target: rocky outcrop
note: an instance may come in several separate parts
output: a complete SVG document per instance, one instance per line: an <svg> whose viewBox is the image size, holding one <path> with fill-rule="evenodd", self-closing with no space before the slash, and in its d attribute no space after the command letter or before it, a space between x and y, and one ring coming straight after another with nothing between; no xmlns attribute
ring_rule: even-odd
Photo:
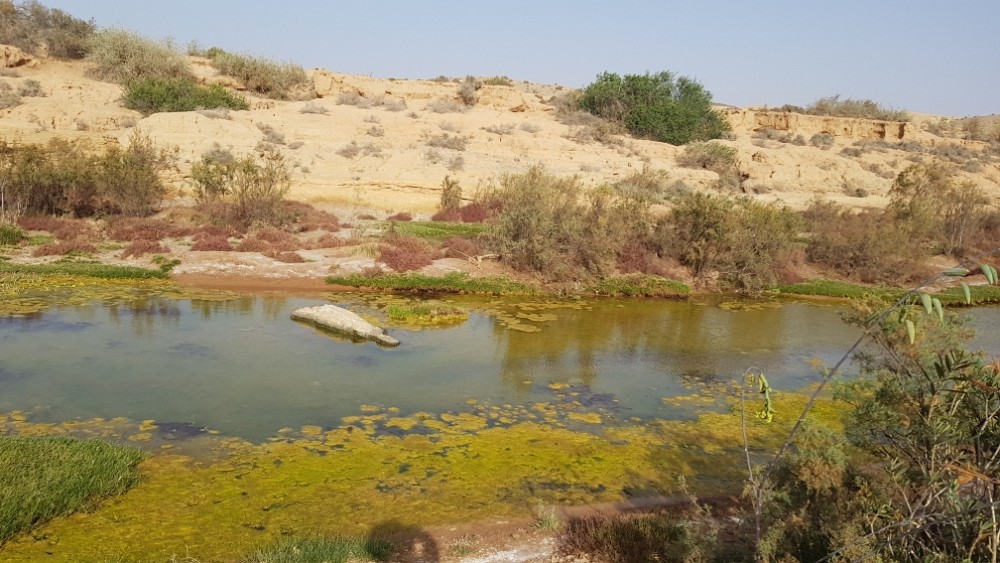
<svg viewBox="0 0 1000 563"><path fill-rule="evenodd" d="M0 45L0 68L12 68L24 66L34 66L38 63L30 56L17 47L8 45Z"/></svg>
<svg viewBox="0 0 1000 563"><path fill-rule="evenodd" d="M383 346L398 346L398 340L386 334L384 330L369 323L356 314L343 308L332 305L301 308L293 312L291 316L293 320L310 323L321 328L343 334L354 339L371 340Z"/></svg>
<svg viewBox="0 0 1000 563"><path fill-rule="evenodd" d="M837 137L854 140L876 140L899 141L910 139L912 125L906 122L886 121L854 118L808 115L785 111L773 111L736 108L726 108L721 110L734 130L739 131L753 132L769 129L780 131L790 131L807 137L814 134L825 133Z"/></svg>

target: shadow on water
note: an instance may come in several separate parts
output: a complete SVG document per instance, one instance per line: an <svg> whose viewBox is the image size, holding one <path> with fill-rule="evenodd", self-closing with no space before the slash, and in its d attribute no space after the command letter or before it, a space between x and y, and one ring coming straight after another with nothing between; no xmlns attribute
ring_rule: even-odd
<svg viewBox="0 0 1000 563"><path fill-rule="evenodd" d="M378 555L379 547L387 542L392 544L391 561L399 561L425 562L429 563L441 561L436 540L429 533L419 527L405 524L395 520L389 520L377 524L371 529L366 538L366 547L372 555ZM391 559L387 557L379 560L389 560Z"/></svg>

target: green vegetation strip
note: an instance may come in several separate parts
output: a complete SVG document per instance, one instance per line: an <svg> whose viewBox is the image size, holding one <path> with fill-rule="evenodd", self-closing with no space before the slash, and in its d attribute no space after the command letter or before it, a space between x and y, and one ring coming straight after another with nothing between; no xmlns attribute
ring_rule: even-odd
<svg viewBox="0 0 1000 563"><path fill-rule="evenodd" d="M329 276L325 279L328 284L362 288L403 291L491 294L491 295L528 294L537 294L537 289L529 285L500 277L470 278L466 273L454 272L441 277L413 273L399 274L385 274L373 277L357 274L342 276Z"/></svg>
<svg viewBox="0 0 1000 563"><path fill-rule="evenodd" d="M690 289L685 283L656 276L640 274L632 274L628 275L608 276L588 288L588 292L594 293L599 295L633 297L655 297L678 298L685 297L690 294Z"/></svg>
<svg viewBox="0 0 1000 563"><path fill-rule="evenodd" d="M392 227L398 234L440 241L452 236L473 237L485 232L487 226L479 223L460 223L433 221L413 221L409 222L395 222Z"/></svg>
<svg viewBox="0 0 1000 563"><path fill-rule="evenodd" d="M65 275L82 276L107 279L165 279L169 277L168 273L163 271L130 266L122 266L85 262L59 262L48 264L22 264L0 263L0 273L51 275Z"/></svg>
<svg viewBox="0 0 1000 563"><path fill-rule="evenodd" d="M95 440L81 440L64 437L44 438L32 437L0 436L0 544L56 517L93 507L101 499L123 493L139 482L138 465L145 455L136 449Z"/></svg>
<svg viewBox="0 0 1000 563"><path fill-rule="evenodd" d="M240 559L244 563L338 563L361 560L387 561L393 550L393 544L389 541L377 538L319 538L284 540L270 547L256 551L251 556Z"/></svg>
<svg viewBox="0 0 1000 563"><path fill-rule="evenodd" d="M791 295L816 296L852 299L870 295L882 296L888 298L898 298L903 294L903 290L895 288L874 287L841 281L818 279L799 283L779 285L774 290L779 293Z"/></svg>

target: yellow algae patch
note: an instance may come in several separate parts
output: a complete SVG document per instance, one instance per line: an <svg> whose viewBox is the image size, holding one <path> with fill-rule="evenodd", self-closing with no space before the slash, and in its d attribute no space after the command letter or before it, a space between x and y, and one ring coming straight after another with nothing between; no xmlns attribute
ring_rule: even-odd
<svg viewBox="0 0 1000 563"><path fill-rule="evenodd" d="M359 406L359 410L362 412L366 412L371 413L380 412L383 410L382 407L375 405L368 405L364 404Z"/></svg>
<svg viewBox="0 0 1000 563"><path fill-rule="evenodd" d="M323 429L319 426L311 425L306 425L301 428L301 433L306 436L314 437L319 436L323 433Z"/></svg>
<svg viewBox="0 0 1000 563"><path fill-rule="evenodd" d="M399 428L405 431L407 431L421 424L420 420L408 417L396 417L386 420L386 426L390 427Z"/></svg>
<svg viewBox="0 0 1000 563"><path fill-rule="evenodd" d="M593 424L599 424L603 421L600 415L596 413L579 413L571 412L567 414L567 418L571 420Z"/></svg>
<svg viewBox="0 0 1000 563"><path fill-rule="evenodd" d="M140 432L129 436L129 440L137 442L146 442L152 440L152 434L148 432Z"/></svg>
<svg viewBox="0 0 1000 563"><path fill-rule="evenodd" d="M515 314L515 318L519 319L528 320L534 322L545 322L557 320L559 318L555 315L550 313L541 314L521 313Z"/></svg>
<svg viewBox="0 0 1000 563"><path fill-rule="evenodd" d="M555 382L547 385L550 390L557 391L566 389L570 387L570 384L563 382Z"/></svg>
<svg viewBox="0 0 1000 563"><path fill-rule="evenodd" d="M140 430L145 432L153 430L158 427L154 420L148 419L142 421L139 426Z"/></svg>

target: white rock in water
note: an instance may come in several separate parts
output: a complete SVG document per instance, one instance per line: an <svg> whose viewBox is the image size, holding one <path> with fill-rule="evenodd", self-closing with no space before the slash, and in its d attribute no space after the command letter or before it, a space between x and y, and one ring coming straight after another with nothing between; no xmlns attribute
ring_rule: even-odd
<svg viewBox="0 0 1000 563"><path fill-rule="evenodd" d="M323 306L307 307L296 310L290 315L293 320L309 322L323 328L342 333L352 337L371 340L386 346L398 346L399 340L385 334L384 330L369 323L356 314L343 308L332 305L321 305Z"/></svg>

